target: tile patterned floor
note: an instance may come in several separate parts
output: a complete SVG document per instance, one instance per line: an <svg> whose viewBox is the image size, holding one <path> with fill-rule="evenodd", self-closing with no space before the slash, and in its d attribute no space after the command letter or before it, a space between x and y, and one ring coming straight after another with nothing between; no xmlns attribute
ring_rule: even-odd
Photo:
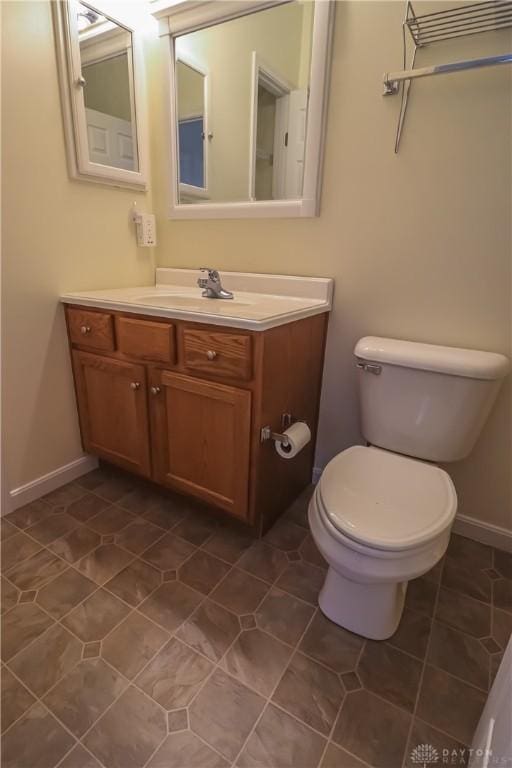
<svg viewBox="0 0 512 768"><path fill-rule="evenodd" d="M469 742L512 628L512 556L454 535L444 562L409 585L406 607L398 632L387 642L366 641L329 622L315 606L326 568L307 530L307 491L261 541L254 541L236 529L211 519L194 503L159 492L123 474L103 468L2 519L2 719L4 768L227 768L398 768L412 765L410 754L415 745L427 743L456 755L451 763L461 765L460 752Z"/></svg>

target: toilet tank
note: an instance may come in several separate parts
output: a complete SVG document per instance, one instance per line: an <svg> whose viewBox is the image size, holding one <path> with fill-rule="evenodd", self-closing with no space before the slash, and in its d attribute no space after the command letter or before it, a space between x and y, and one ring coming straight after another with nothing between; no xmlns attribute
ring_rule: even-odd
<svg viewBox="0 0 512 768"><path fill-rule="evenodd" d="M377 337L365 337L358 341L354 351L357 359L360 400L362 433L370 444L410 456L436 462L448 462L462 459L470 453L487 418L509 366L508 358L500 354Z"/></svg>

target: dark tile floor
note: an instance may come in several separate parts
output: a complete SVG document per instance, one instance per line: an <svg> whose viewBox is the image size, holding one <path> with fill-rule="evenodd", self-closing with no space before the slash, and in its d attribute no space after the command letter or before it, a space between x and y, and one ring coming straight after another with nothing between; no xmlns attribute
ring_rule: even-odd
<svg viewBox="0 0 512 768"><path fill-rule="evenodd" d="M326 568L307 531L307 492L297 501L261 542L252 540L238 530L213 519L192 502L158 492L121 473L101 469L2 519L2 716L4 768L225 768L344 768L412 766L411 750L420 743L451 751L452 764L463 764L463 746L469 744L512 626L512 556L454 535L444 563L409 585L406 608L398 632L387 642L366 641L329 622L315 606Z"/></svg>

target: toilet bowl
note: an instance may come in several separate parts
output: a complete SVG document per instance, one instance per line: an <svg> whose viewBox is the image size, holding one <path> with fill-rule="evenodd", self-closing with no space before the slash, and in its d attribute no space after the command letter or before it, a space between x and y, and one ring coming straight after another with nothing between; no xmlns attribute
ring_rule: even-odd
<svg viewBox="0 0 512 768"><path fill-rule="evenodd" d="M446 550L457 504L455 489L447 473L437 467L372 447L354 446L339 454L327 465L310 502L308 514L311 532L319 550L329 565L328 573L319 597L319 605L323 613L334 622L356 633L372 639L385 639L395 632L401 617L408 581L429 571L441 558Z"/></svg>
<svg viewBox="0 0 512 768"><path fill-rule="evenodd" d="M509 367L509 360L500 354L374 337L364 337L355 346L361 413L362 433L370 446L352 446L334 457L325 468L310 503L308 514L312 536L329 567L319 598L319 606L325 615L340 626L371 639L386 639L395 632L402 614L408 582L432 569L445 553L457 507L457 496L449 475L436 463L460 460L469 454L483 426Z"/></svg>

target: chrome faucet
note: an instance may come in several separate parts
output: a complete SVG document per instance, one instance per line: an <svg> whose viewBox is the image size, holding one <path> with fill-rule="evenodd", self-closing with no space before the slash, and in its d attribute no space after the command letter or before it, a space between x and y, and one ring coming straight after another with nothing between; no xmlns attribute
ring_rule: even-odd
<svg viewBox="0 0 512 768"><path fill-rule="evenodd" d="M223 289L219 272L217 270L205 267L201 267L200 270L208 273L207 278L198 277L197 284L199 287L204 289L202 293L203 297L214 299L233 299L234 297L233 293Z"/></svg>

